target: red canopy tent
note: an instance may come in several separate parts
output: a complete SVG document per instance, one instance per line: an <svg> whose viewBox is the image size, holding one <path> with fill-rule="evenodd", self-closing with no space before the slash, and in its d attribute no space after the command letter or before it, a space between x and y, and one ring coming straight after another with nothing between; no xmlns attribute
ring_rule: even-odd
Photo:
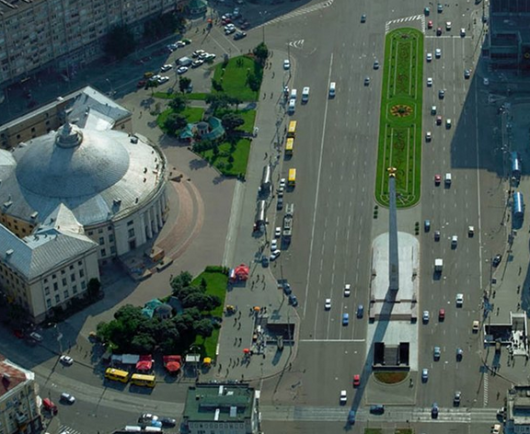
<svg viewBox="0 0 530 434"><path fill-rule="evenodd" d="M168 356L163 356L164 365L167 370L171 373L175 373L179 371L181 369L182 365L182 357L179 355L170 355Z"/></svg>
<svg viewBox="0 0 530 434"><path fill-rule="evenodd" d="M136 370L141 371L148 371L152 370L153 360L151 355L140 355L139 360L136 364Z"/></svg>
<svg viewBox="0 0 530 434"><path fill-rule="evenodd" d="M232 281L246 281L248 278L250 269L247 265L243 264L238 265L240 266L235 267L232 271L230 276Z"/></svg>

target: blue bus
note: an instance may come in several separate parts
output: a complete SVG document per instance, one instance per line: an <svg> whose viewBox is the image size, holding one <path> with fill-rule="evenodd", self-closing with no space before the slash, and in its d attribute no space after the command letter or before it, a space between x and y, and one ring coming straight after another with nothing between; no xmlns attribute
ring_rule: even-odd
<svg viewBox="0 0 530 434"><path fill-rule="evenodd" d="M517 152L512 152L511 155L512 164L511 166L512 176L517 178L520 177L521 173L521 163Z"/></svg>
<svg viewBox="0 0 530 434"><path fill-rule="evenodd" d="M524 206L523 195L519 192L515 192L513 196L513 217L516 218L522 218L524 214Z"/></svg>

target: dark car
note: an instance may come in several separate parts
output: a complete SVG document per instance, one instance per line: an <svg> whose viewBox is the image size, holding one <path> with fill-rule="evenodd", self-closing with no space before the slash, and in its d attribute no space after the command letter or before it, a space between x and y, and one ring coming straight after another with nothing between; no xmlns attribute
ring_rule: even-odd
<svg viewBox="0 0 530 434"><path fill-rule="evenodd" d="M234 34L234 40L237 40L242 39L248 35L244 32L239 31Z"/></svg>
<svg viewBox="0 0 530 434"><path fill-rule="evenodd" d="M456 359L457 361L461 361L463 357L463 350L461 348L457 348L456 353Z"/></svg>
<svg viewBox="0 0 530 434"><path fill-rule="evenodd" d="M348 418L347 420L349 424L354 424L355 422L356 416L356 412L354 410L350 410L348 414Z"/></svg>
<svg viewBox="0 0 530 434"><path fill-rule="evenodd" d="M361 304L360 304L357 309L357 318L363 318L364 312L364 306Z"/></svg>
<svg viewBox="0 0 530 434"><path fill-rule="evenodd" d="M437 8L438 13L442 13L443 9L443 5L440 3L438 3Z"/></svg>
<svg viewBox="0 0 530 434"><path fill-rule="evenodd" d="M269 266L269 258L267 256L263 256L261 262L262 262L262 266L265 268Z"/></svg>
<svg viewBox="0 0 530 434"><path fill-rule="evenodd" d="M468 69L467 68L464 72L464 75L465 79L469 79L471 75L471 71Z"/></svg>
<svg viewBox="0 0 530 434"><path fill-rule="evenodd" d="M370 406L370 413L375 414L383 414L385 410L385 409L384 405L378 404L379 405L374 405Z"/></svg>
<svg viewBox="0 0 530 434"><path fill-rule="evenodd" d="M445 90L440 90L439 93L439 99L444 99L445 95Z"/></svg>
<svg viewBox="0 0 530 434"><path fill-rule="evenodd" d="M366 16L364 13L361 17L361 23L365 23L366 21Z"/></svg>
<svg viewBox="0 0 530 434"><path fill-rule="evenodd" d="M175 427L176 425L176 420L172 418L166 417L164 417L159 420L162 424L163 427Z"/></svg>
<svg viewBox="0 0 530 434"><path fill-rule="evenodd" d="M441 27L438 27L436 31L436 35L439 36L443 35L442 34L442 30Z"/></svg>
<svg viewBox="0 0 530 434"><path fill-rule="evenodd" d="M283 290L285 294L286 295L288 296L292 294L292 290L289 283L285 283L283 286Z"/></svg>
<svg viewBox="0 0 530 434"><path fill-rule="evenodd" d="M289 305L290 304L294 307L298 306L298 302L297 297L293 294L292 294L288 296L289 301Z"/></svg>
<svg viewBox="0 0 530 434"><path fill-rule="evenodd" d="M437 404L438 403L433 403L433 405L431 411L431 416L433 419L437 419L438 418L439 408Z"/></svg>
<svg viewBox="0 0 530 434"><path fill-rule="evenodd" d="M493 259L492 263L493 267L497 267L500 263L502 260L502 256L501 254L497 254Z"/></svg>

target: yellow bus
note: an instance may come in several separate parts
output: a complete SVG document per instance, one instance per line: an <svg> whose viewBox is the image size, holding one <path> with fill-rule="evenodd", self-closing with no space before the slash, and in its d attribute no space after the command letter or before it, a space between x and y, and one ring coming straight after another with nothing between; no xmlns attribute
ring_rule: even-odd
<svg viewBox="0 0 530 434"><path fill-rule="evenodd" d="M295 187L296 183L296 170L295 168L291 168L290 170L289 168L288 179L288 186L291 187Z"/></svg>
<svg viewBox="0 0 530 434"><path fill-rule="evenodd" d="M290 138L295 138L296 133L297 121L294 120L289 122L287 137Z"/></svg>
<svg viewBox="0 0 530 434"><path fill-rule="evenodd" d="M123 383L127 383L129 379L129 373L126 371L121 370L113 368L107 368L105 374L105 378L110 380L119 381Z"/></svg>
<svg viewBox="0 0 530 434"><path fill-rule="evenodd" d="M294 148L294 138L287 138L285 148L285 154L290 156L293 154Z"/></svg>
<svg viewBox="0 0 530 434"><path fill-rule="evenodd" d="M135 385L142 386L151 387L155 387L156 382L156 378L154 375L134 374L131 377L131 383Z"/></svg>

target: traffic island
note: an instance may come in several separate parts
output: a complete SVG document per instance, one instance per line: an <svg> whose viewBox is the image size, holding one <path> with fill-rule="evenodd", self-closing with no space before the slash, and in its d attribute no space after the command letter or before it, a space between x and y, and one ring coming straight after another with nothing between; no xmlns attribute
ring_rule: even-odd
<svg viewBox="0 0 530 434"><path fill-rule="evenodd" d="M377 184L375 189L377 202L384 206L389 206L389 192L387 168L392 167L396 168L396 182L397 204L399 208L411 207L420 200L421 176L422 116L422 97L423 55L424 35L419 31L408 27L391 31L386 38L385 55L378 149Z"/></svg>

